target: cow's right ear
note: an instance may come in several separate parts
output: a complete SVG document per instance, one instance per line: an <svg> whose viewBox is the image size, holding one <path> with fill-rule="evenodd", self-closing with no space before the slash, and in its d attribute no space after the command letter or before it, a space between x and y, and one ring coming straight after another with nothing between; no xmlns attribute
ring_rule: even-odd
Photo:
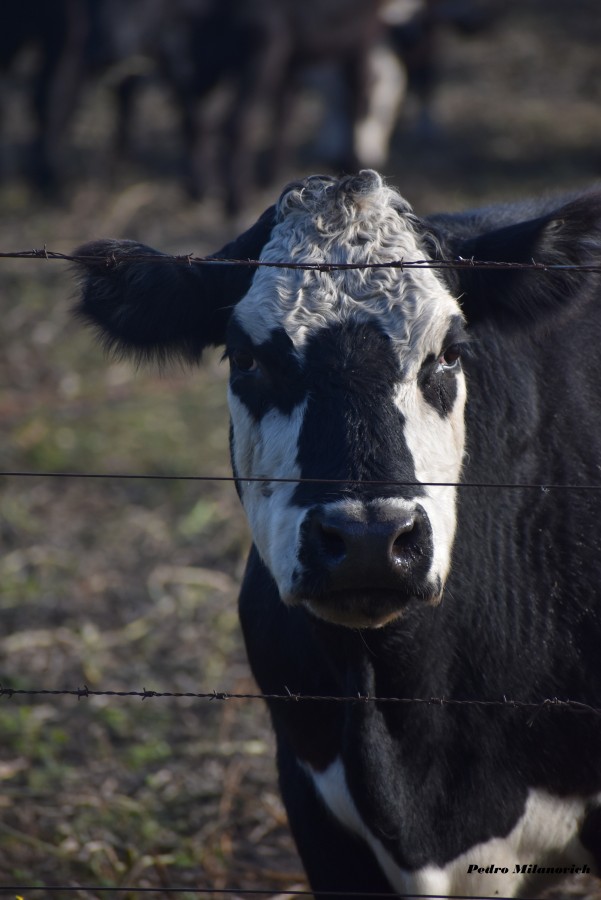
<svg viewBox="0 0 601 900"><path fill-rule="evenodd" d="M73 254L87 259L75 263L82 292L74 310L76 316L95 327L106 347L123 355L132 355L140 360L177 358L197 363L206 347L224 343L226 326L233 308L249 289L255 268L242 266L188 264L171 260L164 254L133 241L99 240L80 246ZM275 211L271 206L249 230L214 254L214 258L237 259L257 259L273 228ZM137 257L156 257L156 261Z"/></svg>
<svg viewBox="0 0 601 900"><path fill-rule="evenodd" d="M474 326L483 321L493 321L500 327L515 328L542 322L548 317L571 305L573 309L578 301L597 296L599 283L598 262L601 251L601 191L584 194L534 217L520 213L520 207L516 207L513 220L491 230L478 221L478 212L472 215L471 227L477 232L471 236L460 233L459 239L451 237L449 248L452 256L478 260L514 264L516 268L499 269L467 267L458 271L453 285L469 323ZM493 209L482 211L488 223ZM527 269L533 262L539 265L538 270Z"/></svg>

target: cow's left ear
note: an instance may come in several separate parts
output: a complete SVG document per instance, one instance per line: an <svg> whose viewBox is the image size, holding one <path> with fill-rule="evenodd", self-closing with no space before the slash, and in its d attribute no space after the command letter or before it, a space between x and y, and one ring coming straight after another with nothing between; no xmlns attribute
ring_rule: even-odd
<svg viewBox="0 0 601 900"><path fill-rule="evenodd" d="M589 296L600 287L599 273L573 267L601 265L601 191L582 196L538 217L517 221L499 228L450 240L449 249L453 256L469 260L518 263L537 263L545 266L566 267L550 269L516 269L508 271L472 268L456 270L454 289L459 297L468 321L473 325L485 319L494 319L498 324L510 326L538 322L546 315Z"/></svg>
<svg viewBox="0 0 601 900"><path fill-rule="evenodd" d="M220 265L197 265L178 262L151 248L133 241L101 240L81 246L73 254L86 259L76 263L82 293L74 309L75 316L95 327L107 349L139 359L164 360L172 356L197 363L206 347L223 343L231 310L249 289L255 271L252 267ZM257 259L269 237L274 223L275 209L271 206L248 231L213 255L225 259Z"/></svg>

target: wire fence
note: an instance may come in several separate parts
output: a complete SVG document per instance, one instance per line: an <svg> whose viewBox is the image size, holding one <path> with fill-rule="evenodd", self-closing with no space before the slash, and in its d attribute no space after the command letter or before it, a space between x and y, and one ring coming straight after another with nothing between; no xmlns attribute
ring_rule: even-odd
<svg viewBox="0 0 601 900"><path fill-rule="evenodd" d="M526 724L530 726L541 713L552 710L601 717L601 708L577 701L553 697L533 702L504 697L500 699L465 699L438 697L392 697L357 694L352 696L308 695L288 691L282 694L240 693L217 690L208 692L140 690L113 690L91 689L86 685L71 689L15 688L0 683L0 698L6 699L70 696L79 701L92 698L187 699L215 702L255 700L288 703L301 702L424 705L442 708L468 708L499 711L517 710L530 714ZM109 268L134 262L167 263L194 266L297 269L324 272L354 269L474 269L494 271L530 270L535 272L574 271L601 273L601 264L545 264L533 260L522 263L458 258L448 259L393 260L381 263L346 263L245 260L182 254L178 255L141 253L121 254L117 252L96 255L68 254L50 250L45 246L40 249L0 252L0 259L61 261ZM172 481L217 482L304 483L373 486L382 485L408 487L416 486L416 482L385 480L264 477L250 476L184 475L166 474L30 471L0 471L0 477L13 478L119 479ZM156 887L48 884L0 884L0 895L11 893L19 896L25 893L70 894L86 891L109 895L185 894L203 896L313 896L310 890L293 889L277 891L272 888ZM465 482L420 482L420 486L515 490L564 491L600 491L601 483L590 484ZM424 894L404 892L403 896L417 900L510 900L496 895ZM323 897L389 898L398 897L396 892L376 893L321 891Z"/></svg>
<svg viewBox="0 0 601 900"><path fill-rule="evenodd" d="M15 688L0 684L0 698L64 696L73 696L79 700L97 697L153 699L191 699L213 701L258 700L272 702L294 702L305 701L322 703L416 705L443 707L518 710L533 713L527 724L532 724L539 713L550 709L597 716L601 716L601 709L582 702L549 697L539 701L523 701L504 697L500 699L464 699L440 697L419 698L387 696L365 694L347 695L311 695L288 691L284 693L241 693L214 690L208 692L140 690L113 690L91 689L86 686L71 689Z"/></svg>
<svg viewBox="0 0 601 900"><path fill-rule="evenodd" d="M71 254L50 250L45 246L38 249L0 252L0 259L12 259L58 261L108 267L139 262L150 262L154 264L180 264L193 266L264 268L273 268L327 272L333 271L379 269L397 269L401 271L408 269L479 269L503 271L528 270L541 272L574 271L601 273L601 264L588 263L580 264L550 264L539 262L533 259L528 262L504 261L457 257L450 259L424 259L410 260L400 259L383 262L340 263L328 262L271 261L252 259L234 259L212 256L198 256L194 254L124 253L113 251L95 255Z"/></svg>
<svg viewBox="0 0 601 900"><path fill-rule="evenodd" d="M276 897L303 896L313 896L313 891L297 889L278 891L266 888L240 889L236 888L188 887L163 887L159 888L145 887L109 887L90 885L46 885L42 887L33 885L0 885L0 894L15 891L40 891L72 893L84 890L107 894L129 893L134 894L142 894L163 893L167 895L185 893L212 896L272 896ZM411 900L514 900L514 898L492 895L428 894L404 892L402 896ZM398 898L400 894L393 892L357 892L320 890L320 896L334 897L371 898Z"/></svg>
<svg viewBox="0 0 601 900"><path fill-rule="evenodd" d="M431 487L515 490L536 490L546 493L553 491L601 491L601 483L583 483L495 482L413 481L368 479L300 477L293 477L202 475L185 474L137 473L62 472L58 471L25 471L7 470L0 472L0 477L33 478L96 479L178 481L217 482L233 483L308 484L366 486Z"/></svg>

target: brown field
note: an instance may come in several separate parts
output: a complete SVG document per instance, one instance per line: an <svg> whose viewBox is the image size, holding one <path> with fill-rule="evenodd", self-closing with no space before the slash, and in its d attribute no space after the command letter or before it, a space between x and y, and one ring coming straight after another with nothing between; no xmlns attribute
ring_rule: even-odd
<svg viewBox="0 0 601 900"><path fill-rule="evenodd" d="M0 698L0 884L82 886L69 897L103 897L90 886L107 887L158 888L169 898L169 888L267 888L276 893L305 886L277 790L272 739L266 713L260 701L19 696ZM236 593L250 539L231 483L4 476L0 480L0 684L15 689L151 690L185 692L254 690L237 624ZM601 176L601 24L597 0L526 0L511 4L490 31L471 37L445 33L441 48L442 82L434 105L439 131L425 144L412 130L411 104L405 110L386 173L421 213L590 185ZM215 353L200 370L158 372L109 359L69 316L75 286L64 262L0 260L0 471L228 475L225 369ZM199 206L186 199L177 179L178 147L167 99L158 88L149 89L139 109L137 158L113 167L107 160L113 113L107 86L90 87L74 128L71 177L59 201L42 200L9 169L29 131L20 80L11 87L3 144L10 174L0 186L0 252L43 246L66 253L81 241L102 236L134 238L168 251L204 253L216 249L239 229L223 219L217 194ZM251 221L302 168L293 159L278 189L258 195L245 220ZM314 102L308 97L299 106L299 129L312 114ZM47 895L22 889L25 900Z"/></svg>

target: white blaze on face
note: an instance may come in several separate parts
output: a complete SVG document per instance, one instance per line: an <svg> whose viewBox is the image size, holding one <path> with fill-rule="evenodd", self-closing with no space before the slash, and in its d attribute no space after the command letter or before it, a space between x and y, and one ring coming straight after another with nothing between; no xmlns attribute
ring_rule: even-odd
<svg viewBox="0 0 601 900"><path fill-rule="evenodd" d="M300 404L289 415L271 409L258 422L251 416L244 405L230 390L228 396L233 428L233 442L232 451L235 470L241 477L240 485L241 497L257 550L276 581L282 599L286 602L292 591L293 574L297 565L297 552L299 531L306 512L292 505L291 499L295 489L295 483L245 481L243 476L262 478L266 477L292 479L301 477L296 460L299 436L306 403Z"/></svg>
<svg viewBox="0 0 601 900"><path fill-rule="evenodd" d="M453 486L459 481L464 453L464 411L466 392L464 375L460 372L457 376L457 394L453 408L449 415L443 417L424 399L415 380L400 385L397 393L396 402L405 419L404 436L415 467L416 479L425 486L426 495L418 498L418 502L426 512L432 529L433 557L430 572L430 583L443 587L449 573L453 542L456 529L456 500L457 488Z"/></svg>
<svg viewBox="0 0 601 900"><path fill-rule="evenodd" d="M433 270L378 268L326 272L259 268L249 291L236 307L233 319L257 348L270 342L277 332L286 332L300 365L309 339L320 330L351 322L376 321L398 356L402 379L394 399L404 419L404 435L419 482L457 482L460 473L463 450L463 412L466 383L458 370L454 406L445 415L429 403L420 390L418 376L426 358L439 358L451 322L461 320L460 308ZM401 259L423 259L426 254L419 237L419 225L406 202L374 173L366 172L352 179L311 178L287 191L280 200L277 223L261 257L268 262L385 263ZM308 398L301 399L287 414L271 408L254 418L235 392L230 390L234 466L242 481L242 499L258 551L274 577L284 600L294 599L294 577L299 570L300 530L307 511L292 505L295 484L244 483L244 477L300 478L298 455L299 439ZM455 527L455 488L430 486L416 501L424 508L432 527L434 548L429 580L437 593L448 575Z"/></svg>
<svg viewBox="0 0 601 900"><path fill-rule="evenodd" d="M456 485L460 478L464 455L466 385L464 373L459 368L455 375L455 395L452 407L444 415L428 402L418 383L420 366L429 358L437 358L445 348L449 326L462 317L457 303L438 280L432 269L418 272L422 294L422 307L411 323L409 343L401 349L401 360L405 377L397 389L395 402L404 419L404 437L413 462L416 480L424 486L426 494L417 498L428 517L432 529L433 555L429 578L432 585L438 585L441 593L449 573L456 526Z"/></svg>

